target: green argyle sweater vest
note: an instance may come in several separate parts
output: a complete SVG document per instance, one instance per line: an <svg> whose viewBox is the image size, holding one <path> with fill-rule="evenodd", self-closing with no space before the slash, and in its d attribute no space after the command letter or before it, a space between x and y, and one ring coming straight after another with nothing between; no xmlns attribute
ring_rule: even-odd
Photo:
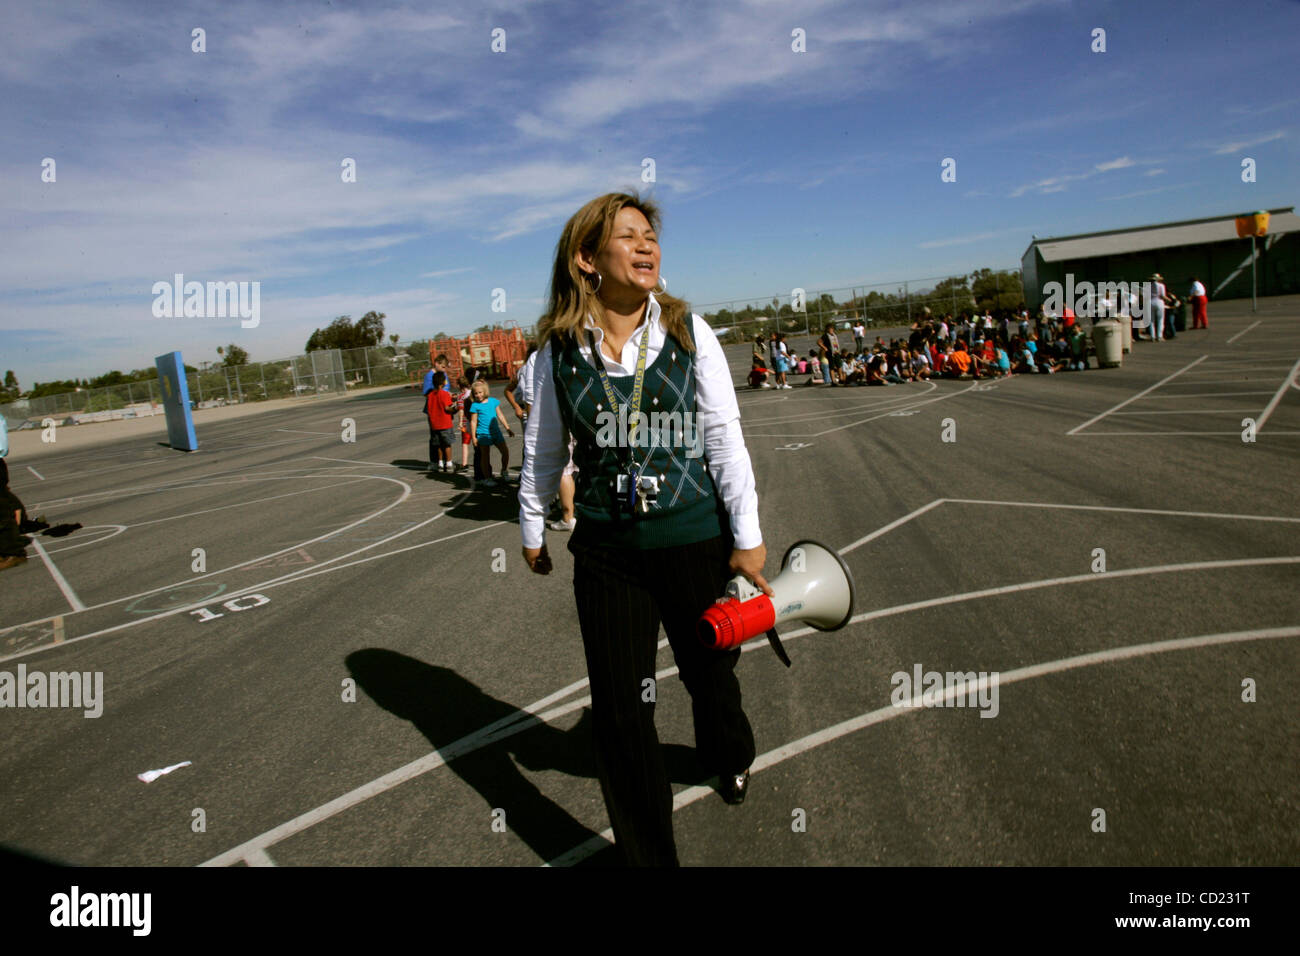
<svg viewBox="0 0 1300 956"><path fill-rule="evenodd" d="M645 549L679 546L730 534L729 520L707 468L697 414L693 356L670 334L655 361L647 366L643 383L640 423L633 429L627 423L635 375L608 375L619 406L619 414L612 412L597 369L582 356L572 336L553 341L552 368L562 419L575 441L575 510L579 519L574 536L614 547ZM616 502L613 486L624 459L638 464L641 474L659 479L658 501L645 512L628 513Z"/></svg>

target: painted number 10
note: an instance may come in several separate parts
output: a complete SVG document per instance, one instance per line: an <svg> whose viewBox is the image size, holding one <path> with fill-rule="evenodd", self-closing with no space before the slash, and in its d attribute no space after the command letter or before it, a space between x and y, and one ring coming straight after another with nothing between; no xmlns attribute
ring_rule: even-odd
<svg viewBox="0 0 1300 956"><path fill-rule="evenodd" d="M232 612L243 611L269 603L270 599L260 594L251 594L225 601L221 606ZM205 607L189 612L193 616L197 616L201 623L225 616L221 613L215 613Z"/></svg>

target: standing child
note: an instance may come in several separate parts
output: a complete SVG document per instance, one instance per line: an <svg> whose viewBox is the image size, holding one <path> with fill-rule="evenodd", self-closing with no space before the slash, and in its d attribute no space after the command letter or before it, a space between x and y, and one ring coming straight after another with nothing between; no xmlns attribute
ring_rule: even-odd
<svg viewBox="0 0 1300 956"><path fill-rule="evenodd" d="M501 478L508 481L509 451L501 432L502 427L512 438L514 434L506 419L499 400L490 397L488 383L481 379L474 382L472 388L474 402L470 407L471 429L477 457L484 479L482 484L486 487L494 487L496 483L492 479L490 449L494 446L500 450L502 458Z"/></svg>
<svg viewBox="0 0 1300 956"><path fill-rule="evenodd" d="M425 411L430 430L429 447L430 470L449 472L454 470L451 454L454 420L453 415L457 405L456 400L446 388L447 375L442 371L435 371L432 380L432 389L425 397Z"/></svg>
<svg viewBox="0 0 1300 956"><path fill-rule="evenodd" d="M457 379L457 403L460 420L462 459L458 471L465 471L469 465L469 457L472 446L472 436L469 429L470 415L469 409L473 402L473 398L468 379L463 375ZM475 461L475 478L481 477L478 473L478 461L476 456Z"/></svg>

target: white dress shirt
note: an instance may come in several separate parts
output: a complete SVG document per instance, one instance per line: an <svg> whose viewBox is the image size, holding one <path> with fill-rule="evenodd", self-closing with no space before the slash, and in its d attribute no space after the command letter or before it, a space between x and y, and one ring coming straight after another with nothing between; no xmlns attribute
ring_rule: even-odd
<svg viewBox="0 0 1300 956"><path fill-rule="evenodd" d="M715 333L701 317L692 313L692 332L695 344L694 369L698 422L705 450L705 462L727 511L736 549L745 550L762 544L757 497L751 460L744 443L738 405L729 367ZM521 528L524 548L543 547L545 510L559 488L560 477L569 459L567 430L564 426L552 374L552 339L536 355L533 380L533 406L525 430L525 453L519 493ZM634 374L642 336L648 334L646 367L653 363L666 343L666 331L660 320L660 306L650 293L647 316L628 339L617 362L602 353L602 359L611 377ZM578 344L582 356L593 367L590 341L584 334ZM603 330L589 317L585 327L592 330L598 350L603 342Z"/></svg>

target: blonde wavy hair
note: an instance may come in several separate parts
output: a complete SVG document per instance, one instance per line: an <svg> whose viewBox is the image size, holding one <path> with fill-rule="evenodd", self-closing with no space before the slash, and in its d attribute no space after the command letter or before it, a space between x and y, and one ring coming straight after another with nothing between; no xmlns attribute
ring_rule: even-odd
<svg viewBox="0 0 1300 956"><path fill-rule="evenodd" d="M589 201L567 221L557 245L548 298L548 308L538 324L539 349L553 336L562 339L580 333L588 314L600 323L604 315L603 305L576 262L576 253L581 249L593 257L605 248L613 231L615 218L622 209L629 206L638 210L644 215L658 236L662 217L656 203L635 194L609 193ZM685 301L664 293L655 292L664 328L688 351L693 352L695 348L690 328L690 315Z"/></svg>

